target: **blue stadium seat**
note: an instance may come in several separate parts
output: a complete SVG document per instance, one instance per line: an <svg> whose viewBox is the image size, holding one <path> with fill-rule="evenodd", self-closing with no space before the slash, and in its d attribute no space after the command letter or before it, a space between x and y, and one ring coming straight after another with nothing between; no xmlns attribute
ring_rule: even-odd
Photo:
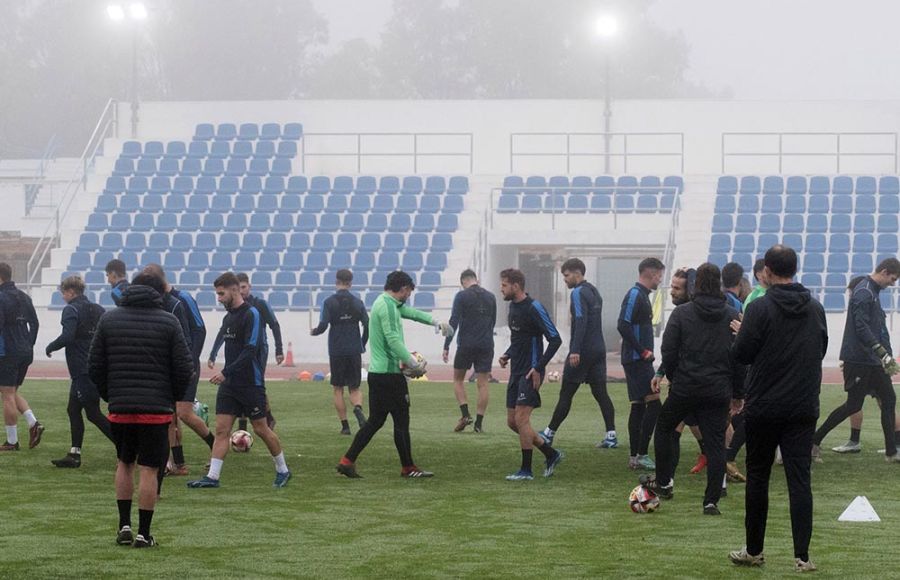
<svg viewBox="0 0 900 580"><path fill-rule="evenodd" d="M237 135L237 129L234 123L223 123L218 125L215 136L215 140L219 141L232 140L236 139Z"/></svg>
<svg viewBox="0 0 900 580"><path fill-rule="evenodd" d="M264 185L261 191L264 195L278 195L284 192L285 186L284 178L277 176L270 176L265 179Z"/></svg>
<svg viewBox="0 0 900 580"><path fill-rule="evenodd" d="M261 193L262 189L262 179L258 176L250 175L245 177L241 180L239 190L238 188L238 193L245 195L256 195Z"/></svg>
<svg viewBox="0 0 900 580"><path fill-rule="evenodd" d="M106 214L98 213L91 213L88 218L88 222L85 231L94 232L106 230L108 226L108 220Z"/></svg>
<svg viewBox="0 0 900 580"><path fill-rule="evenodd" d="M159 166L157 170L157 176L164 177L173 177L179 174L180 170L179 159L164 158L159 162Z"/></svg>
<svg viewBox="0 0 900 580"><path fill-rule="evenodd" d="M537 194L527 193L522 196L521 213L539 213L542 209L542 196Z"/></svg>
<svg viewBox="0 0 900 580"><path fill-rule="evenodd" d="M716 214L713 216L712 231L714 233L730 233L734 230L733 225L733 219L731 215L720 214Z"/></svg>
<svg viewBox="0 0 900 580"><path fill-rule="evenodd" d="M345 213L348 208L349 195L345 195L333 193L327 196L327 203L324 211L327 213Z"/></svg>
<svg viewBox="0 0 900 580"><path fill-rule="evenodd" d="M163 265L168 272L179 272L184 269L186 265L185 254L182 252L170 251L165 254Z"/></svg>
<svg viewBox="0 0 900 580"><path fill-rule="evenodd" d="M566 211L566 194L549 193L543 197L544 211L548 213L561 213Z"/></svg>
<svg viewBox="0 0 900 580"><path fill-rule="evenodd" d="M658 176L648 175L640 178L638 193L642 195L658 196L661 192L661 183Z"/></svg>
<svg viewBox="0 0 900 580"><path fill-rule="evenodd" d="M777 244L782 243L776 234L760 234L757 240L756 249L757 254L764 254L768 249Z"/></svg>
<svg viewBox="0 0 900 580"><path fill-rule="evenodd" d="M289 171L279 170L277 168L278 164L276 159L272 164L271 170L268 159L262 158L252 158L246 172L248 176L261 177L267 176L270 172L275 176L285 176L290 173Z"/></svg>
<svg viewBox="0 0 900 580"><path fill-rule="evenodd" d="M355 195L350 198L350 203L348 211L352 213L356 213L360 214L369 212L371 208L371 199L367 196Z"/></svg>
<svg viewBox="0 0 900 580"><path fill-rule="evenodd" d="M871 253L867 253L863 254L853 254L850 267L851 274L856 275L863 275L871 273L874 269L873 259Z"/></svg>
<svg viewBox="0 0 900 580"><path fill-rule="evenodd" d="M503 184L501 194L505 194L518 195L523 193L524 181L521 176L506 176L503 181Z"/></svg>
<svg viewBox="0 0 900 580"><path fill-rule="evenodd" d="M249 222L247 229L251 232L265 232L271 229L270 215L265 213L252 213Z"/></svg>
<svg viewBox="0 0 900 580"><path fill-rule="evenodd" d="M782 197L779 195L771 195L767 194L762 197L761 210L762 213L781 213L783 208L782 203Z"/></svg>
<svg viewBox="0 0 900 580"><path fill-rule="evenodd" d="M405 196L398 199L398 204L406 199L420 199L418 211L421 213L438 213L441 209L441 197L434 195L425 195L420 198L409 196ZM450 200L457 199L461 200L463 196L455 195L448 195L443 199Z"/></svg>
<svg viewBox="0 0 900 580"><path fill-rule="evenodd" d="M203 159L209 155L209 147L205 141L192 141L188 147L186 158L191 159Z"/></svg>
<svg viewBox="0 0 900 580"><path fill-rule="evenodd" d="M405 236L400 233L388 233L384 238L382 248L384 250L399 252L405 249L406 245Z"/></svg>
<svg viewBox="0 0 900 580"><path fill-rule="evenodd" d="M612 197L616 213L629 213L634 211L635 205L635 196L628 194L623 194L618 192Z"/></svg>
<svg viewBox="0 0 900 580"><path fill-rule="evenodd" d="M215 129L212 123L201 123L196 126L195 131L193 138L196 141L208 141L213 139L215 135Z"/></svg>
<svg viewBox="0 0 900 580"><path fill-rule="evenodd" d="M394 209L394 197L384 194L375 195L371 211L377 213L391 213Z"/></svg>
<svg viewBox="0 0 900 580"><path fill-rule="evenodd" d="M363 196L368 196L374 194L377 188L377 183L375 177L371 176L359 176L356 181L355 188L354 186L353 194Z"/></svg>
<svg viewBox="0 0 900 580"><path fill-rule="evenodd" d="M886 311L890 311L894 310L894 293L889 291L887 292L881 292L879 295L879 299L882 305L882 309Z"/></svg>
<svg viewBox="0 0 900 580"><path fill-rule="evenodd" d="M331 268L337 269L352 268L352 257L350 252L346 251L336 251L331 254L330 264Z"/></svg>
<svg viewBox="0 0 900 580"><path fill-rule="evenodd" d="M464 208L464 198L459 195L448 195L444 196L443 212L447 213L461 213Z"/></svg>
<svg viewBox="0 0 900 580"><path fill-rule="evenodd" d="M827 214L830 210L829 198L824 195L819 195L817 196L811 196L809 199L808 212L811 214Z"/></svg>
<svg viewBox="0 0 900 580"><path fill-rule="evenodd" d="M444 271L447 266L447 253L432 251L427 256L425 264L425 269L429 271L440 272Z"/></svg>
<svg viewBox="0 0 900 580"><path fill-rule="evenodd" d="M589 209L589 198L587 195L573 194L568 197L568 204L567 211L570 213L587 213Z"/></svg>
<svg viewBox="0 0 900 580"><path fill-rule="evenodd" d="M829 178L825 176L815 176L809 179L809 192L810 196L828 195L831 191L831 186Z"/></svg>
<svg viewBox="0 0 900 580"><path fill-rule="evenodd" d="M314 194L310 193L303 198L303 211L305 212L320 213L324 211L325 195ZM281 211L284 211L283 207Z"/></svg>
<svg viewBox="0 0 900 580"><path fill-rule="evenodd" d="M751 196L755 196L759 194L761 190L760 177L753 175L755 176L743 176L740 181L739 193L743 196L749 195Z"/></svg>
<svg viewBox="0 0 900 580"><path fill-rule="evenodd" d="M826 312L841 312L845 310L845 296L843 292L831 291L826 291L824 295L823 306Z"/></svg>
<svg viewBox="0 0 900 580"><path fill-rule="evenodd" d="M804 245L803 234L795 233L787 233L782 236L782 243L787 246L790 247L799 253L803 251Z"/></svg>
<svg viewBox="0 0 900 580"><path fill-rule="evenodd" d="M373 213L367 216L365 230L367 232L379 233L387 231L387 218L385 214Z"/></svg>
<svg viewBox="0 0 900 580"><path fill-rule="evenodd" d="M812 214L808 216L806 228L806 233L823 233L828 231L828 216L821 214Z"/></svg>
<svg viewBox="0 0 900 580"><path fill-rule="evenodd" d="M828 251L831 253L846 253L850 251L850 238L848 234L832 234L829 239L828 244Z"/></svg>
<svg viewBox="0 0 900 580"><path fill-rule="evenodd" d="M816 233L806 234L805 245L805 252L822 253L826 252L826 239L824 234Z"/></svg>
<svg viewBox="0 0 900 580"><path fill-rule="evenodd" d="M900 192L900 179L896 176L883 176L879 178L878 189L879 194L884 195L890 195L897 196Z"/></svg>
<svg viewBox="0 0 900 580"><path fill-rule="evenodd" d="M424 193L426 194L437 195L441 195L445 193L447 189L445 178L441 176L430 176L425 180Z"/></svg>
<svg viewBox="0 0 900 580"><path fill-rule="evenodd" d="M226 252L232 252L241 249L241 245L240 236L236 233L232 232L230 233L223 233L219 236L218 245L218 250Z"/></svg>
<svg viewBox="0 0 900 580"><path fill-rule="evenodd" d="M805 231L804 216L797 214L786 214L783 225L783 231L786 233L801 233Z"/></svg>
<svg viewBox="0 0 900 580"><path fill-rule="evenodd" d="M731 261L735 262L739 264L743 267L745 271L751 271L754 260L753 256L749 253L735 253L731 255Z"/></svg>
<svg viewBox="0 0 900 580"><path fill-rule="evenodd" d="M638 182L637 178L633 176L624 175L618 177L616 181L616 195L633 195L637 193Z"/></svg>
<svg viewBox="0 0 900 580"><path fill-rule="evenodd" d="M259 125L252 123L242 123L240 126L237 138L241 140L255 140L259 138Z"/></svg>
<svg viewBox="0 0 900 580"><path fill-rule="evenodd" d="M156 174L157 170L157 160L155 159L141 158L143 159L138 160L137 166L133 175L145 177L150 177Z"/></svg>
<svg viewBox="0 0 900 580"><path fill-rule="evenodd" d="M120 158L115 161L112 176L123 177L130 177L134 172L134 161L131 159Z"/></svg>
<svg viewBox="0 0 900 580"><path fill-rule="evenodd" d="M784 179L780 176L766 176L763 181L762 193L765 195L774 195L781 196L784 192Z"/></svg>
<svg viewBox="0 0 900 580"><path fill-rule="evenodd" d="M710 247L710 253L731 253L731 236L723 233L715 233L711 236Z"/></svg>
<svg viewBox="0 0 900 580"><path fill-rule="evenodd" d="M79 238L79 241L76 247L76 251L81 252L91 252L98 249L100 245L99 236L95 233L82 233Z"/></svg>
<svg viewBox="0 0 900 580"><path fill-rule="evenodd" d="M215 234L206 232L208 233L199 233L196 238L195 245L195 250L203 252L209 252L215 250L217 247L217 243Z"/></svg>
<svg viewBox="0 0 900 580"><path fill-rule="evenodd" d="M218 232L224 230L224 221L223 214L219 213L210 213L203 216L201 231L208 232Z"/></svg>
<svg viewBox="0 0 900 580"><path fill-rule="evenodd" d="M732 250L733 252L744 253L753 253L756 249L756 243L753 234L736 234L734 238Z"/></svg>
<svg viewBox="0 0 900 580"><path fill-rule="evenodd" d="M154 177L151 181L148 193L158 195L163 195L169 193L171 190L171 180L167 177Z"/></svg>
<svg viewBox="0 0 900 580"><path fill-rule="evenodd" d="M405 233L410 231L412 226L410 216L406 214L395 214L391 216L388 231Z"/></svg>
<svg viewBox="0 0 900 580"><path fill-rule="evenodd" d="M423 183L421 177L412 175L414 176L406 176L403 178L400 193L404 195L419 195L423 190Z"/></svg>
<svg viewBox="0 0 900 580"><path fill-rule="evenodd" d="M362 214L358 214L348 213L343 216L343 223L341 229L346 232L354 232L354 233L363 231L365 224L364 218Z"/></svg>
<svg viewBox="0 0 900 580"><path fill-rule="evenodd" d="M720 176L718 180L717 189L717 195L725 195L732 196L738 193L738 182L736 177L732 176Z"/></svg>
<svg viewBox="0 0 900 580"><path fill-rule="evenodd" d="M804 195L792 194L785 197L785 213L792 214L801 214L806 213L806 198Z"/></svg>
<svg viewBox="0 0 900 580"><path fill-rule="evenodd" d="M256 270L257 261L255 253L243 251L237 253L235 258L234 269L238 271L242 271L244 272Z"/></svg>
<svg viewBox="0 0 900 580"><path fill-rule="evenodd" d="M423 252L427 251L429 247L428 235L421 233L411 233L407 239L406 244L406 249L410 251Z"/></svg>
<svg viewBox="0 0 900 580"><path fill-rule="evenodd" d="M802 176L791 176L787 178L786 187L786 192L788 195L801 194L806 194L808 187L806 177Z"/></svg>
<svg viewBox="0 0 900 580"><path fill-rule="evenodd" d="M742 194L738 196L738 214L754 214L759 212L759 197L755 195L748 195ZM721 197L716 200L723 199L728 199L723 197Z"/></svg>
<svg viewBox="0 0 900 580"><path fill-rule="evenodd" d="M278 140L281 136L281 126L277 123L264 123L261 128L259 139L268 141L273 140Z"/></svg>
<svg viewBox="0 0 900 580"><path fill-rule="evenodd" d="M898 216L895 214L887 215L883 214L878 216L877 232L882 233L895 233L900 229L900 225L898 225Z"/></svg>
<svg viewBox="0 0 900 580"><path fill-rule="evenodd" d="M896 254L898 251L898 236L896 232L892 234L878 234L876 249L878 253L887 253Z"/></svg>
<svg viewBox="0 0 900 580"><path fill-rule="evenodd" d="M435 233L432 237L431 249L434 251L449 252L453 247L452 238L450 234L446 233Z"/></svg>
<svg viewBox="0 0 900 580"><path fill-rule="evenodd" d="M181 232L173 234L170 248L173 250L186 252L194 248L194 243L191 234L185 232ZM164 240L160 239L161 243Z"/></svg>
<svg viewBox="0 0 900 580"><path fill-rule="evenodd" d="M359 242L357 235L352 233L340 233L337 237L335 248L336 250L347 251L353 251L357 249Z"/></svg>
<svg viewBox="0 0 900 580"><path fill-rule="evenodd" d="M282 139L295 141L301 139L303 136L303 127L302 123L295 123L288 123L284 125L282 136Z"/></svg>
<svg viewBox="0 0 900 580"><path fill-rule="evenodd" d="M142 195L148 192L149 188L147 179L144 177L131 177L128 181L128 185L125 192L126 194L137 195Z"/></svg>
<svg viewBox="0 0 900 580"><path fill-rule="evenodd" d="M233 198L233 211L237 213L250 214L255 210L255 198L253 195L243 194L239 194Z"/></svg>
<svg viewBox="0 0 900 580"><path fill-rule="evenodd" d="M832 192L835 195L850 195L854 192L853 180L851 177L844 175L834 177Z"/></svg>
<svg viewBox="0 0 900 580"><path fill-rule="evenodd" d="M803 259L800 264L801 268L804 272L820 273L824 272L825 268L824 255L820 253L805 253Z"/></svg>
<svg viewBox="0 0 900 580"><path fill-rule="evenodd" d="M781 231L781 224L780 215L765 213L761 215L759 223L759 232L764 233L776 233Z"/></svg>
<svg viewBox="0 0 900 580"><path fill-rule="evenodd" d="M192 178L179 176L174 179L171 193L174 195L182 196L190 194L194 188L194 182Z"/></svg>
<svg viewBox="0 0 900 580"><path fill-rule="evenodd" d="M734 231L738 233L752 233L757 231L757 221L755 215L747 214L738 215L736 222Z"/></svg>
<svg viewBox="0 0 900 580"><path fill-rule="evenodd" d="M858 195L872 195L877 193L877 182L875 178L871 176L861 176L856 179L855 193Z"/></svg>
<svg viewBox="0 0 900 580"><path fill-rule="evenodd" d="M131 213L116 213L111 216L108 230L112 232L124 232L130 230L133 226Z"/></svg>
<svg viewBox="0 0 900 580"><path fill-rule="evenodd" d="M118 195L125 192L127 185L124 177L118 176L111 176L107 179L105 187L102 193L105 194Z"/></svg>
<svg viewBox="0 0 900 580"><path fill-rule="evenodd" d="M237 177L241 177L247 174L247 164L245 159L237 159L232 157L228 162L225 171L225 176Z"/></svg>
<svg viewBox="0 0 900 580"><path fill-rule="evenodd" d="M165 159L179 160L183 158L187 155L187 147L184 141L171 141L166 144L165 151L163 157Z"/></svg>
<svg viewBox="0 0 900 580"><path fill-rule="evenodd" d="M250 158L253 153L253 149L252 144L246 141L239 141L234 143L232 148L230 157L233 159L241 159L245 160ZM214 150L216 144L214 144Z"/></svg>
<svg viewBox="0 0 900 580"><path fill-rule="evenodd" d="M255 232L244 234L242 238L242 250L246 252L257 252L263 249L263 239L262 234Z"/></svg>
<svg viewBox="0 0 900 580"><path fill-rule="evenodd" d="M446 193L452 195L465 195L469 190L469 184L468 177L464 176L451 176L448 182Z"/></svg>
<svg viewBox="0 0 900 580"><path fill-rule="evenodd" d="M355 270L359 270L368 271L374 269L376 266L376 260L374 252L362 251L361 252L357 252L354 258L354 266Z"/></svg>
<svg viewBox="0 0 900 580"><path fill-rule="evenodd" d="M828 255L827 268L827 272L832 273L844 273L849 271L849 255L845 253L833 253Z"/></svg>
<svg viewBox="0 0 900 580"><path fill-rule="evenodd" d="M378 258L378 267L382 269L397 269L400 265L400 258L398 252L386 251L382 251Z"/></svg>
<svg viewBox="0 0 900 580"><path fill-rule="evenodd" d="M284 290L291 289L297 285L297 276L295 272L291 271L282 270L277 272L275 276L274 285L279 288Z"/></svg>
<svg viewBox="0 0 900 580"><path fill-rule="evenodd" d="M439 216L436 231L441 232L450 233L455 232L458 228L458 219L456 214L444 214Z"/></svg>
<svg viewBox="0 0 900 580"><path fill-rule="evenodd" d="M874 195L866 194L857 194L853 199L855 202L855 213L860 214L872 214L876 213L876 198Z"/></svg>
<svg viewBox="0 0 900 580"><path fill-rule="evenodd" d="M139 252L145 249L162 252L169 250L171 245L169 235L165 233L154 233L149 236L149 239L143 235L145 234L127 233L125 243L125 249L130 251Z"/></svg>
<svg viewBox="0 0 900 580"><path fill-rule="evenodd" d="M189 232L197 231L201 225L201 219L199 214L181 214L179 220L177 229L180 231ZM165 214L160 218L163 219L166 214Z"/></svg>
<svg viewBox="0 0 900 580"><path fill-rule="evenodd" d="M555 176L551 176L547 183L551 194L558 194L565 195L569 193L570 183L568 177L559 175Z"/></svg>
<svg viewBox="0 0 900 580"><path fill-rule="evenodd" d="M331 191L331 182L329 177L325 176L315 176L310 180L309 193L312 194L325 195Z"/></svg>
<svg viewBox="0 0 900 580"><path fill-rule="evenodd" d="M716 197L715 204L715 213L720 214L732 214L736 212L736 203L735 196L725 195L720 195Z"/></svg>
<svg viewBox="0 0 900 580"><path fill-rule="evenodd" d="M837 214L849 214L853 212L853 198L849 195L834 195L832 200L831 209L832 213ZM819 198L814 198L815 200Z"/></svg>
<svg viewBox="0 0 900 580"><path fill-rule="evenodd" d="M203 271L209 269L209 256L208 252L194 250L189 253L186 268L192 271Z"/></svg>
<svg viewBox="0 0 900 580"><path fill-rule="evenodd" d="M215 213L228 213L232 211L233 204L231 196L225 195L216 195L211 197L211 202L209 207L209 211ZM193 205L195 196L193 196L191 201ZM205 199L204 197L199 199Z"/></svg>
<svg viewBox="0 0 900 580"><path fill-rule="evenodd" d="M323 214L320 218L318 227L319 231L332 233L338 231L341 226L340 216L337 214Z"/></svg>
<svg viewBox="0 0 900 580"><path fill-rule="evenodd" d="M353 178L349 176L337 176L334 180L331 191L332 194L349 195L353 192L354 189Z"/></svg>
<svg viewBox="0 0 900 580"><path fill-rule="evenodd" d="M868 253L870 254L875 251L875 241L874 236L870 233L858 233L853 236L853 252L858 253Z"/></svg>
<svg viewBox="0 0 900 580"><path fill-rule="evenodd" d="M524 186L524 193L527 194L542 196L547 193L547 182L545 176L530 176L526 178Z"/></svg>
<svg viewBox="0 0 900 580"><path fill-rule="evenodd" d="M587 176L574 176L571 181L570 192L579 196L587 196L593 192L593 186L594 184L593 179Z"/></svg>
<svg viewBox="0 0 900 580"><path fill-rule="evenodd" d="M141 209L143 212L154 213L158 213L163 210L164 196L157 194L147 194L142 196L141 205Z"/></svg>
<svg viewBox="0 0 900 580"><path fill-rule="evenodd" d="M873 233L875 230L875 216L870 214L858 214L854 216L852 230L857 233Z"/></svg>
<svg viewBox="0 0 900 580"><path fill-rule="evenodd" d="M882 214L895 214L900 213L900 197L893 195L881 195L879 201L879 212Z"/></svg>
<svg viewBox="0 0 900 580"><path fill-rule="evenodd" d="M202 171L201 159L187 158L183 162L181 167L180 176L191 177L196 177L200 175Z"/></svg>
<svg viewBox="0 0 900 580"><path fill-rule="evenodd" d="M435 298L433 293L429 292L416 292L414 296L414 307L418 309L430 310L435 308Z"/></svg>
<svg viewBox="0 0 900 580"><path fill-rule="evenodd" d="M421 213L415 216L412 228L413 232L427 233L435 230L435 220L433 215L429 214L421 214Z"/></svg>
<svg viewBox="0 0 900 580"><path fill-rule="evenodd" d="M272 230L278 232L286 232L291 231L294 227L294 219L292 214L284 213L275 214L272 223ZM315 219L315 216L309 216L314 219Z"/></svg>

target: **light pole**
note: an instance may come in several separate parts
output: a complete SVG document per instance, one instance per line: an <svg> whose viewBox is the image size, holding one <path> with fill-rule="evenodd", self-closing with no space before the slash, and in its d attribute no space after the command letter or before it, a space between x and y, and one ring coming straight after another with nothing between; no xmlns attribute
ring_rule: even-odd
<svg viewBox="0 0 900 580"><path fill-rule="evenodd" d="M131 100L131 137L136 139L139 116L138 75L138 38L139 24L147 18L148 13L144 4L138 2L130 4L127 9L119 4L111 4L107 6L107 15L114 23L122 22L127 19L131 22L132 30L132 57Z"/></svg>
<svg viewBox="0 0 900 580"><path fill-rule="evenodd" d="M611 102L611 45L613 40L619 32L619 23L615 16L607 14L599 17L595 24L595 33L604 45L604 141L604 173L610 174L611 119L612 115Z"/></svg>

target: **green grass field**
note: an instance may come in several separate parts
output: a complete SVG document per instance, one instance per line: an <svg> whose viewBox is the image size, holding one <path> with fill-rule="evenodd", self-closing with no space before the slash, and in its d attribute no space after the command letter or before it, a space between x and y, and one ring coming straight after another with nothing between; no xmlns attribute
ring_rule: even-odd
<svg viewBox="0 0 900 580"><path fill-rule="evenodd" d="M333 470L351 438L339 435L328 386L321 383L272 383L268 388L294 479L285 490L272 489L273 465L260 440L249 454L227 456L219 490L188 490L184 478L168 479L153 524L159 548L141 551L114 546L117 516L113 485L115 459L111 445L88 423L83 466L77 470L57 470L49 462L68 451L69 437L65 406L68 384L60 381L31 381L22 390L47 430L39 448L0 455L0 577L174 577L218 578L311 577L530 577L539 578L655 577L678 578L759 577L759 570L736 569L725 558L728 551L743 546L743 485L733 485L721 503L722 517L703 516L700 504L705 477L688 475L697 447L691 435L684 436L675 497L654 514L635 515L628 508L626 499L638 476L626 468L628 449L595 450L601 426L599 412L586 387L580 392L556 442L568 455L553 478L511 484L503 478L519 466L518 439L505 428L503 385L494 385L484 434L451 432L458 415L450 384L417 382L411 388L413 448L418 465L437 472L432 480L402 480L389 424L377 435L358 463L363 480L347 480ZM875 405L868 404L861 455L843 456L827 452L825 464L814 468L815 528L811 553L823 577L876 578L896 574L896 539L900 526L897 466L887 464L874 451L882 446ZM794 575L786 492L782 471L774 469L768 532L766 576ZM867 495L884 521L872 524L840 524L836 518L856 495ZM184 439L192 474L201 475L207 458L205 445L191 433ZM536 412L536 427L544 427L556 401L558 385L548 384L543 392L545 407ZM623 385L612 385L620 434L626 434L627 410ZM843 400L839 387L825 387L822 400L825 412ZM828 448L845 441L849 427L844 425L824 442ZM201 385L201 398L212 403L213 386ZM19 429L27 437L24 420Z"/></svg>

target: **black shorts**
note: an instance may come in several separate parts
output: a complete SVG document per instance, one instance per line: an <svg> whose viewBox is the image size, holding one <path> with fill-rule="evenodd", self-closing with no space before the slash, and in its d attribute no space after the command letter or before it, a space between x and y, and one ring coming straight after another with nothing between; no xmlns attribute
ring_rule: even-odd
<svg viewBox="0 0 900 580"><path fill-rule="evenodd" d="M687 414L682 421L686 426L690 427L694 427L698 425L698 422L695 415L692 413Z"/></svg>
<svg viewBox="0 0 900 580"><path fill-rule="evenodd" d="M541 398L539 392L534 389L532 380L524 375L511 375L507 389L507 409L512 409L518 406L525 406L535 408L541 407Z"/></svg>
<svg viewBox="0 0 900 580"><path fill-rule="evenodd" d="M87 375L82 375L73 378L71 384L70 388L81 405L85 407L99 404L100 398L98 390L96 386Z"/></svg>
<svg viewBox="0 0 900 580"><path fill-rule="evenodd" d="M599 384L606 384L607 373L605 356L595 356L587 357L582 354L578 367L572 367L568 362L568 357L564 367L562 379L562 383L572 383L581 384L588 383L592 385Z"/></svg>
<svg viewBox="0 0 900 580"><path fill-rule="evenodd" d="M390 414L395 411L400 411L410 406L408 383L406 377L398 373L370 373L368 377L369 393L369 403L370 415Z"/></svg>
<svg viewBox="0 0 900 580"><path fill-rule="evenodd" d="M178 402L189 402L193 403L196 399L198 388L200 373L200 358L194 358L194 374L187 387L185 394Z"/></svg>
<svg viewBox="0 0 900 580"><path fill-rule="evenodd" d="M18 387L22 385L30 365L33 361L33 357L24 358L13 356L4 356L0 358L0 386L10 387L11 386Z"/></svg>
<svg viewBox="0 0 900 580"><path fill-rule="evenodd" d="M652 394L651 382L655 375L652 362L648 361L638 361L622 365L625 373L629 401L634 402L641 401L647 396Z"/></svg>
<svg viewBox="0 0 900 580"><path fill-rule="evenodd" d="M476 373L490 373L494 354L493 349L458 348L454 358L453 369L467 371L472 367Z"/></svg>
<svg viewBox="0 0 900 580"><path fill-rule="evenodd" d="M223 386L219 387L216 400L216 415L230 415L238 417L247 417L252 421L266 417L267 400L265 388L257 386Z"/></svg>
<svg viewBox="0 0 900 580"><path fill-rule="evenodd" d="M867 365L863 365L851 363L845 363L842 370L844 381L844 390L847 392L859 390L872 397L877 397L879 392L893 388L891 377L886 374L881 366Z"/></svg>
<svg viewBox="0 0 900 580"><path fill-rule="evenodd" d="M111 423L111 429L117 452L118 459L126 464L132 464L136 462L142 466L154 468L161 468L167 463L169 452L169 441L168 437L169 423L159 424L135 424Z"/></svg>
<svg viewBox="0 0 900 580"><path fill-rule="evenodd" d="M361 354L353 355L330 356L330 367L331 375L330 384L334 387L347 387L351 390L355 390L360 387L361 379L361 371L362 367Z"/></svg>

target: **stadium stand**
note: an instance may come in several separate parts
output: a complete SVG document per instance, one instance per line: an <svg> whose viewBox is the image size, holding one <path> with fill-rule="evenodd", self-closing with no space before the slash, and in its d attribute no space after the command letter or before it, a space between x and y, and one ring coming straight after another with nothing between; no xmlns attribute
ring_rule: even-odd
<svg viewBox="0 0 900 580"><path fill-rule="evenodd" d="M496 211L501 214L532 213L573 213L577 214L596 213L671 213L678 196L685 186L681 176L667 176L661 180L659 176L650 175L641 177L626 175L616 177L605 175L594 178L587 176L553 176L548 179L543 176L533 175L525 178L515 175L504 177L503 185L496 203Z"/></svg>

